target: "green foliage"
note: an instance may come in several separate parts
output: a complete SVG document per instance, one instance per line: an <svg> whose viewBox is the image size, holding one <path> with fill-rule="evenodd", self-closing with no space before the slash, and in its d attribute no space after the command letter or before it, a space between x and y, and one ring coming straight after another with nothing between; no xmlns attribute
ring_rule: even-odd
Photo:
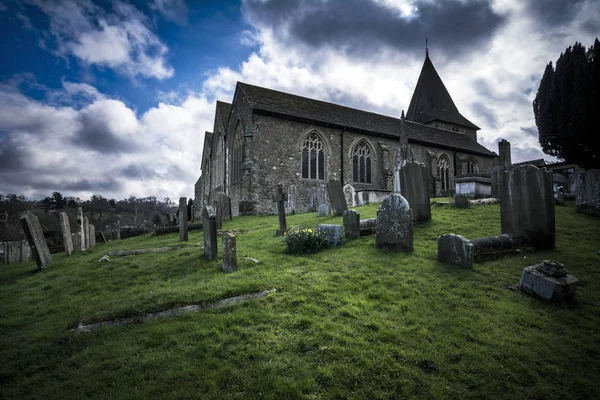
<svg viewBox="0 0 600 400"><path fill-rule="evenodd" d="M42 205L45 212L51 212L58 211L62 209L67 205L67 201L60 192L53 192L51 197L45 197L42 201Z"/></svg>
<svg viewBox="0 0 600 400"><path fill-rule="evenodd" d="M69 256L53 253L53 265L38 274L34 263L1 266L0 275L0 392L3 399L55 398L136 399L260 399L395 399L600 399L600 341L597 334L600 323L600 276L598 272L600 226L597 219L578 213L569 201L566 207L556 207L557 249L477 264L469 271L436 262L438 236L449 231L470 238L499 234L500 216L499 204L459 209L452 207L433 207L433 221L414 226L415 253L405 254L376 249L374 236L362 237L317 254L288 255L286 244L272 234L278 226L278 216L238 217L223 223L224 230L236 232L239 271L229 274L221 273L221 259L209 262L202 258L202 231L189 232L189 242L179 242L177 233L155 237L148 235L107 243ZM518 282L523 268L545 259L561 260L581 282L572 303L550 305L507 289ZM274 288L278 291L264 298L226 308L186 314L122 327L104 328L88 334L77 334L72 331L80 322L85 324L193 304L200 304ZM97 262L108 251L173 246L185 246L170 252L111 258L111 262ZM287 216L289 226L314 226L318 223L341 224L342 217L317 217L315 213ZM377 204L357 208L362 219L376 217ZM260 259L258 265L244 257Z"/></svg>
<svg viewBox="0 0 600 400"><path fill-rule="evenodd" d="M566 49L565 53L561 54L554 69L551 61L547 66L544 72L533 106L536 124L539 132L539 141L545 153L588 168L600 168L600 142L596 136L600 129L600 61L600 41L596 39L593 46L587 50L579 43Z"/></svg>
<svg viewBox="0 0 600 400"><path fill-rule="evenodd" d="M288 251L293 254L316 253L320 251L328 246L328 242L324 235L311 228L299 226L295 226L284 233L283 241L288 245Z"/></svg>
<svg viewBox="0 0 600 400"><path fill-rule="evenodd" d="M157 213L158 214L155 214L152 220L153 224L159 227L162 226L162 220L161 216Z"/></svg>

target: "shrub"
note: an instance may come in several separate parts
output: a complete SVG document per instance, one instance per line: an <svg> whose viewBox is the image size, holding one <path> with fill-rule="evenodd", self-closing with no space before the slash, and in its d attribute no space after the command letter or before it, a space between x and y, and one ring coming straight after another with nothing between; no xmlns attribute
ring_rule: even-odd
<svg viewBox="0 0 600 400"><path fill-rule="evenodd" d="M288 245L289 252L293 254L312 253L318 252L328 246L327 238L322 234L313 229L299 226L295 226L284 233L283 241Z"/></svg>

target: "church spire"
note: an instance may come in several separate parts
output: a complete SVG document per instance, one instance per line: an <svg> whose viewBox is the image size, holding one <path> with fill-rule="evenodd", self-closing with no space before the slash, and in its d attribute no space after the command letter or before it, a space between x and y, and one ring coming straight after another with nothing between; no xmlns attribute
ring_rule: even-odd
<svg viewBox="0 0 600 400"><path fill-rule="evenodd" d="M426 49L425 47L426 53L426 58L428 58L428 39L426 34Z"/></svg>

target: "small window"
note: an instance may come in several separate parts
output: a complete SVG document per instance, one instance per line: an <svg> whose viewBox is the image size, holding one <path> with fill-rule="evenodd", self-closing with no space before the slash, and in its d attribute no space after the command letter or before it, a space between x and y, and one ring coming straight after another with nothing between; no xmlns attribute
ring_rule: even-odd
<svg viewBox="0 0 600 400"><path fill-rule="evenodd" d="M477 173L477 163L473 160L471 159L467 161L467 170L468 174L473 174Z"/></svg>
<svg viewBox="0 0 600 400"><path fill-rule="evenodd" d="M352 153L353 171L353 181L357 183L372 183L372 175L371 177L372 169L371 165L372 161L372 155L371 150L367 143L363 140L355 146L355 147Z"/></svg>
<svg viewBox="0 0 600 400"><path fill-rule="evenodd" d="M326 158L323 143L319 136L316 132L311 132L305 140L302 151L302 178L318 180L324 180L325 166Z"/></svg>

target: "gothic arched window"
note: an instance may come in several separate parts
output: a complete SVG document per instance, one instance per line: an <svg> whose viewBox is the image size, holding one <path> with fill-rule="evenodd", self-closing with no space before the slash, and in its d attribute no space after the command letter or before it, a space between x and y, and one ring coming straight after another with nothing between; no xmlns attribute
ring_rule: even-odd
<svg viewBox="0 0 600 400"><path fill-rule="evenodd" d="M230 170L231 168L231 184L235 183L241 180L242 174L241 176L243 141L243 127L241 123L237 124L232 144Z"/></svg>
<svg viewBox="0 0 600 400"><path fill-rule="evenodd" d="M325 178L324 171L325 173L325 151L323 142L316 132L311 132L304 142L302 150L302 178L324 180Z"/></svg>
<svg viewBox="0 0 600 400"><path fill-rule="evenodd" d="M448 160L446 156L442 155L438 160L437 166L438 172L439 177L440 175L441 183L441 191L445 191L450 189L450 165Z"/></svg>
<svg viewBox="0 0 600 400"><path fill-rule="evenodd" d="M371 183L371 177L372 153L370 148L368 144L362 139L355 147L352 153L353 173L353 182L360 183Z"/></svg>
<svg viewBox="0 0 600 400"><path fill-rule="evenodd" d="M473 174L477 173L477 164L475 160L471 159L470 158L467 162L467 173L469 174Z"/></svg>

